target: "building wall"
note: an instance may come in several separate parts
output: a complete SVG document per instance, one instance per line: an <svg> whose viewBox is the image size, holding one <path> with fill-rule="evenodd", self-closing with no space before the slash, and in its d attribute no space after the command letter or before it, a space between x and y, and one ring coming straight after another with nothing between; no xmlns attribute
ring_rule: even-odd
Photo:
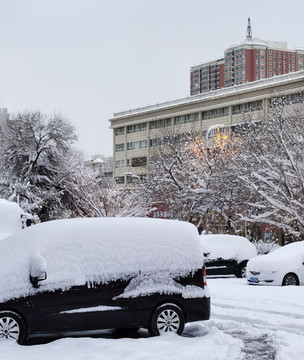
<svg viewBox="0 0 304 360"><path fill-rule="evenodd" d="M286 42L280 42L264 41L256 39L252 42L245 42L231 47L225 50L223 59L218 59L211 62L200 64L190 68L190 95L194 95L208 91L236 85L257 80L297 71L303 70L304 53L304 49L288 50ZM216 83L211 82L210 78L208 82L201 81L207 68L210 74L211 69L214 64L218 66L217 74L218 78Z"/></svg>
<svg viewBox="0 0 304 360"><path fill-rule="evenodd" d="M238 124L244 121L244 114L249 113L256 117L267 110L270 97L296 94L304 92L304 71L292 73L271 78L247 83L194 96L179 100L115 114L114 118L110 119L114 140L114 177L121 183L126 183L132 175L139 176L148 176L147 166L141 162L144 160L148 163L153 150L162 144L168 134L181 134L189 132L196 132L202 136L206 135L208 129L217 125L227 127Z"/></svg>

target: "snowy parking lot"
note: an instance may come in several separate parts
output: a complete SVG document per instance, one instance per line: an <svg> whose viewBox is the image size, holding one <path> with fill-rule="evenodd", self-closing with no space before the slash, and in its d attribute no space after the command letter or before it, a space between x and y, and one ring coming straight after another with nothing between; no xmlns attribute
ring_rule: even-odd
<svg viewBox="0 0 304 360"><path fill-rule="evenodd" d="M126 334L117 335L117 333L105 332L99 336L61 339L27 346L20 346L15 343L7 342L0 342L1 359L12 360L55 360L65 359L78 360L82 359L114 360L118 359L147 360L169 359L192 360L200 359L217 360L249 360L253 359L266 360L304 360L304 350L303 346L304 336L304 286L275 287L259 286L249 286L244 279L229 278L208 279L212 302L212 312L210 321L188 324L182 336L171 334L159 337L150 337L146 331L141 329L136 336L130 337Z"/></svg>

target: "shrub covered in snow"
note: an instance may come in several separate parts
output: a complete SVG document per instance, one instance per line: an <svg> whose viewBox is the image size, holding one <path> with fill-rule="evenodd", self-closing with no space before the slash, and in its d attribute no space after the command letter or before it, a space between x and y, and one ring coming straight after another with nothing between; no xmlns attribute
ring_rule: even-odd
<svg viewBox="0 0 304 360"><path fill-rule="evenodd" d="M266 254L278 248L280 246L274 241L269 242L265 242L261 239L257 241L253 241L253 243L256 247L257 249L257 253L260 254Z"/></svg>

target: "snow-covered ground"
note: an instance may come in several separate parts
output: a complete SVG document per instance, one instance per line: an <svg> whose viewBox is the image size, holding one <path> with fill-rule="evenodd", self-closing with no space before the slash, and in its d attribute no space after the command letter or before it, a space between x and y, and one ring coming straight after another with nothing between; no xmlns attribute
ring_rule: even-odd
<svg viewBox="0 0 304 360"><path fill-rule="evenodd" d="M304 360L304 354L304 286L294 287L282 287L248 286L245 279L226 278L224 279L209 279L208 283L212 299L212 313L210 321L188 324L182 336L171 334L159 337L150 337L146 331L141 329L135 337L129 337L125 334L119 336L115 333L105 332L100 336L61 339L29 346L20 346L15 343L7 342L0 342L0 349L1 359L12 360L58 360L62 359L81 360L85 359L94 360L112 360L116 359L149 360L173 359L188 360L204 359L213 360L249 360L253 359L264 360Z"/></svg>

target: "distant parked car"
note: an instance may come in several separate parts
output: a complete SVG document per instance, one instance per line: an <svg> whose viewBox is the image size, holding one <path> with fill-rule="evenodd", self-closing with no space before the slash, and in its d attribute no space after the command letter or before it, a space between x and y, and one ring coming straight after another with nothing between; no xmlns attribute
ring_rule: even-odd
<svg viewBox="0 0 304 360"><path fill-rule="evenodd" d="M250 260L247 265L247 279L249 284L272 285L304 285L304 241L301 241L289 244L275 250L265 255L258 256Z"/></svg>
<svg viewBox="0 0 304 360"><path fill-rule="evenodd" d="M197 231L194 225L184 222L160 219L126 218L84 218L45 222L14 233L0 242L0 338L13 339L21 343L34 336L55 335L113 328L135 329L140 327L147 328L151 335L159 335L165 332L182 333L186 322L210 319L210 300L203 261L202 249Z"/></svg>
<svg viewBox="0 0 304 360"><path fill-rule="evenodd" d="M0 240L10 235L16 231L20 230L22 226L21 219L22 212L21 209L17 203L12 202L2 199L0 199Z"/></svg>
<svg viewBox="0 0 304 360"><path fill-rule="evenodd" d="M206 271L208 276L222 276L233 275L239 278L246 277L246 267L248 260L256 256L257 252L256 247L245 237L233 235L213 234L200 236L204 251Z"/></svg>

